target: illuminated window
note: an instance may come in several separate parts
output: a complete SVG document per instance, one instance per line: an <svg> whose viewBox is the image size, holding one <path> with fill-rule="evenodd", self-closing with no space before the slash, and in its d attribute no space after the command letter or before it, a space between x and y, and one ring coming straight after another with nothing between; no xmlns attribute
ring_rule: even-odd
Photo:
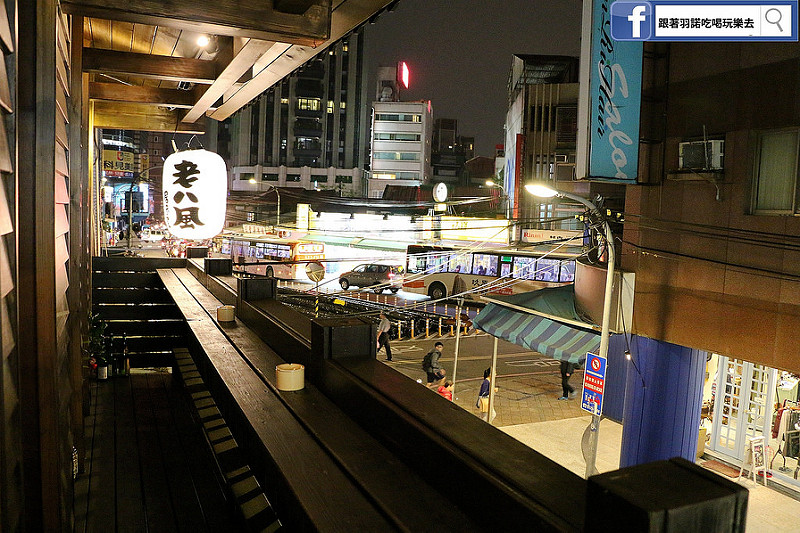
<svg viewBox="0 0 800 533"><path fill-rule="evenodd" d="M297 108L300 110L305 110L316 111L320 110L320 100L316 98L298 98L297 103Z"/></svg>
<svg viewBox="0 0 800 533"><path fill-rule="evenodd" d="M333 113L334 107L334 101L330 100L327 103L327 113Z"/></svg>
<svg viewBox="0 0 800 533"><path fill-rule="evenodd" d="M345 109L346 107L346 103L345 101L341 101L340 104L340 109Z"/></svg>
<svg viewBox="0 0 800 533"><path fill-rule="evenodd" d="M398 141L406 141L419 142L421 138L421 134L399 133L375 133L375 140Z"/></svg>
<svg viewBox="0 0 800 533"><path fill-rule="evenodd" d="M421 114L409 114L387 113L376 113L375 118L376 121L408 122L421 122Z"/></svg>
<svg viewBox="0 0 800 533"><path fill-rule="evenodd" d="M281 104L287 104L289 103L289 99L287 98L281 98Z"/></svg>
<svg viewBox="0 0 800 533"><path fill-rule="evenodd" d="M372 177L375 179L395 179L395 174L391 173L374 173Z"/></svg>
<svg viewBox="0 0 800 533"><path fill-rule="evenodd" d="M753 206L755 214L772 214L779 215L792 214L800 212L800 199L798 183L798 149L800 149L800 131L795 129L766 132L759 135L758 144L757 168L755 177L756 183L754 190Z"/></svg>
<svg viewBox="0 0 800 533"><path fill-rule="evenodd" d="M380 152L376 151L373 155L374 159L385 160L413 161L419 161L419 152Z"/></svg>
<svg viewBox="0 0 800 533"><path fill-rule="evenodd" d="M344 43L342 47L343 52L347 52L349 51L349 47L348 44Z"/></svg>

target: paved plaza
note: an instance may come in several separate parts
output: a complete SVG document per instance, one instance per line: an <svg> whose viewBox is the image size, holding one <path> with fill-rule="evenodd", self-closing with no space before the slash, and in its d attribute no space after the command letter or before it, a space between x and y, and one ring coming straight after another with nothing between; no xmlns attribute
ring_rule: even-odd
<svg viewBox="0 0 800 533"><path fill-rule="evenodd" d="M592 417L579 408L578 398L566 401L558 401L561 392L558 362L501 340L498 344L498 391L495 396L497 415L493 424L504 432L580 476L584 476L586 468L579 443ZM787 533L800 531L796 517L800 516L800 500L759 484L742 477L738 482L749 489L747 531L754 533ZM485 333L461 338L455 401L461 407L477 415L475 404L484 369L491 364L493 338ZM426 378L420 366L422 358L437 339L393 341L393 362L388 364L414 380ZM602 420L600 430L596 467L600 473L618 469L622 434L622 425L610 420ZM441 361L447 372L448 377L452 377L454 362L454 338L445 336L442 340L446 346ZM578 392L584 375L578 370L570 381Z"/></svg>

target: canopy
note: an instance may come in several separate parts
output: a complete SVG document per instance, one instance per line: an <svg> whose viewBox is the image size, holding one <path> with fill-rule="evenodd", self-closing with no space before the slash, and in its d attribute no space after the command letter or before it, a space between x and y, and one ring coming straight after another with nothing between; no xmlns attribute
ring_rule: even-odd
<svg viewBox="0 0 800 533"><path fill-rule="evenodd" d="M585 360L587 352L597 353L600 345L600 334L592 329L597 326L581 321L574 308L574 295L571 285L552 289L545 289L508 297L487 299L491 302L473 319L474 326L497 337L556 359L577 363Z"/></svg>

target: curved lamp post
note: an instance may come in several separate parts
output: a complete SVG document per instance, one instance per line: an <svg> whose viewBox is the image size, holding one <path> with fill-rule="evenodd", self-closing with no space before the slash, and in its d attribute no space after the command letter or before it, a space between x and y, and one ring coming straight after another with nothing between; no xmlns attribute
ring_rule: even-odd
<svg viewBox="0 0 800 533"><path fill-rule="evenodd" d="M510 212L510 199L503 186L497 183L492 180L486 180L485 185L490 188L496 188L500 189L501 194L501 198L505 204L505 211L506 217L509 221L511 219Z"/></svg>
<svg viewBox="0 0 800 533"><path fill-rule="evenodd" d="M278 187L274 185L269 185L269 188L263 192L268 193L274 191L277 197L276 216L276 222L275 227L280 226L280 195ZM257 183L255 178L250 178L248 183L255 184Z"/></svg>
<svg viewBox="0 0 800 533"><path fill-rule="evenodd" d="M576 201L585 206L590 212L599 216L603 223L607 252L607 271L601 329L601 342L598 356L607 360L610 332L610 316L615 262L614 243L610 225L594 203L582 197L554 189L547 184L534 182L525 185L525 189L531 194L543 198L551 198L555 197L566 198ZM592 417L591 428L590 446L586 460L586 479L597 472L595 466L599 433L600 413L593 413Z"/></svg>

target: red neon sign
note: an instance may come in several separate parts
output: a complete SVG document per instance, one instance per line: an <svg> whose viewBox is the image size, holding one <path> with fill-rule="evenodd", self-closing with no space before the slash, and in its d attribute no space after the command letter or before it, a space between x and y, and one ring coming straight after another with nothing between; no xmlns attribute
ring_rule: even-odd
<svg viewBox="0 0 800 533"><path fill-rule="evenodd" d="M404 61L398 62L397 73L397 81L402 84L405 89L409 88L410 73L409 69L407 65Z"/></svg>

